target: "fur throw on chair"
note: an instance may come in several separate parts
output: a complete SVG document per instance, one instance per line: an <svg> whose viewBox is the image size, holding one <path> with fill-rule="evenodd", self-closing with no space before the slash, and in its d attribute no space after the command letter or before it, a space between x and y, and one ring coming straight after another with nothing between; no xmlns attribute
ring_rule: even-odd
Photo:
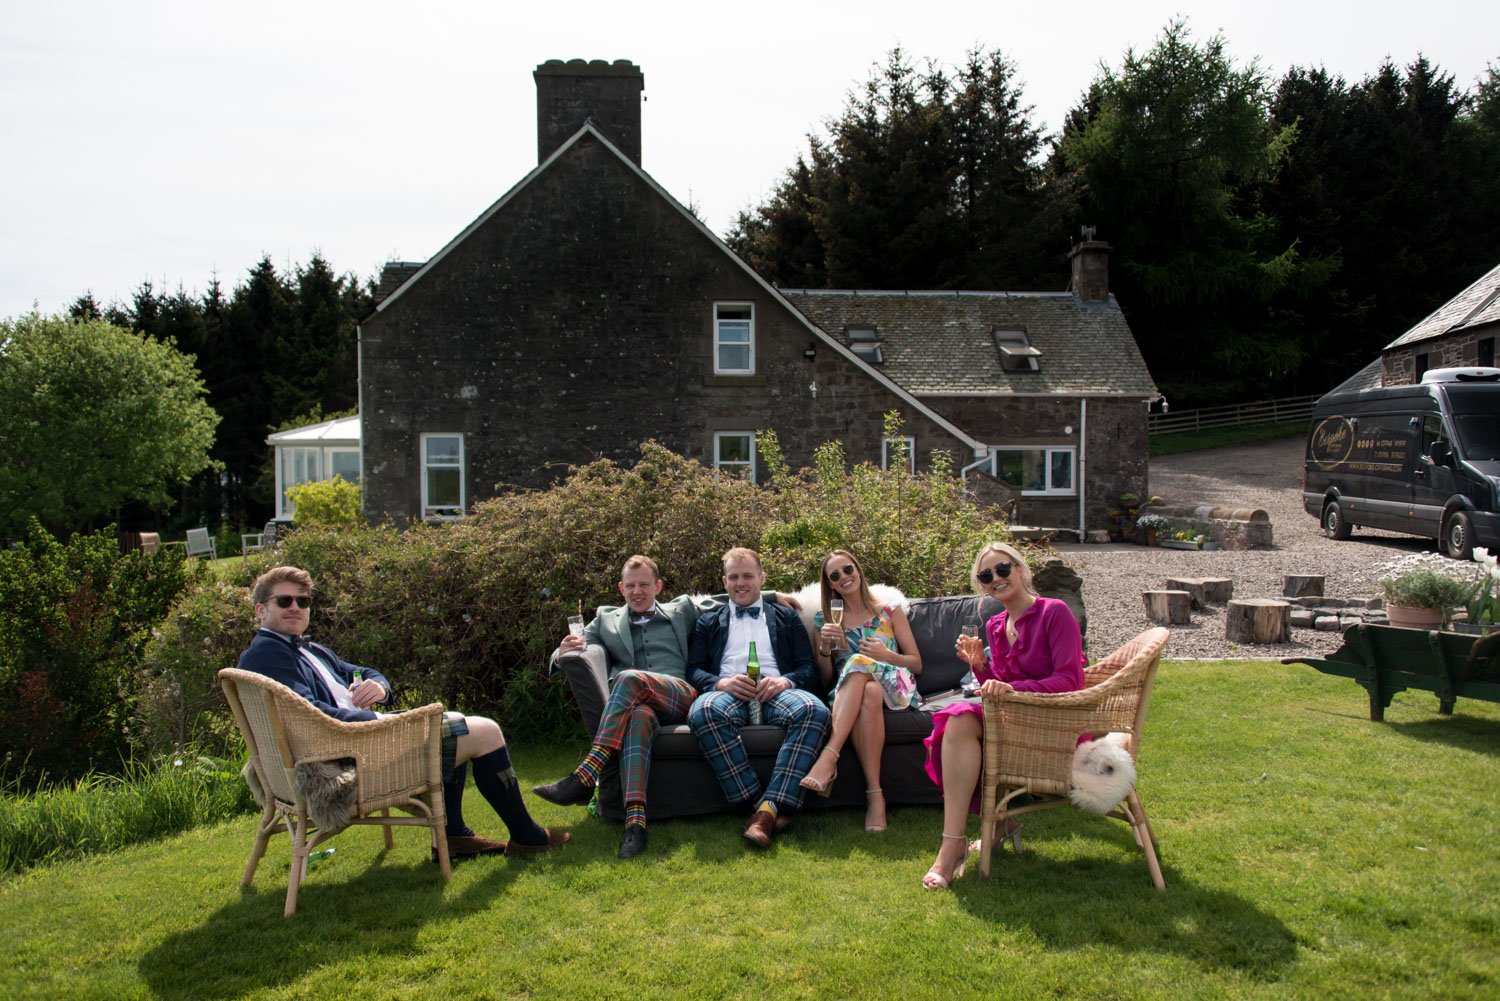
<svg viewBox="0 0 1500 1001"><path fill-rule="evenodd" d="M1075 750L1072 768L1070 799L1074 806L1092 813L1103 815L1113 810L1133 789L1137 775L1133 760L1126 746L1128 733L1108 733L1098 739L1079 744Z"/></svg>
<svg viewBox="0 0 1500 1001"><path fill-rule="evenodd" d="M347 826L357 810L358 790L354 758L344 758L331 761L305 762L295 766L294 788L307 804L308 820L321 831L331 834ZM264 809L265 793L251 763L247 762L241 773L257 805Z"/></svg>
<svg viewBox="0 0 1500 1001"><path fill-rule="evenodd" d="M814 582L792 595L802 603L802 609L799 614L816 648L816 639L813 624L813 616L822 609L820 583ZM893 605L899 606L903 611L909 611L909 602L905 595L896 588L880 584L871 584L870 589L877 602L878 606L882 608Z"/></svg>

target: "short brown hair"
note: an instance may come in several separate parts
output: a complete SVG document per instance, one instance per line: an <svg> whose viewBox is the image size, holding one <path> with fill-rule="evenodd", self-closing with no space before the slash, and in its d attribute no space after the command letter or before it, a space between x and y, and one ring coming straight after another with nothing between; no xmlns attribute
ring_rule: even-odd
<svg viewBox="0 0 1500 1001"><path fill-rule="evenodd" d="M304 589L310 594L313 589L313 582L309 573L301 568L290 566L277 566L266 571L257 578L252 588L252 596L254 604L263 604L267 602L274 587L282 583L291 583Z"/></svg>
<svg viewBox="0 0 1500 1001"><path fill-rule="evenodd" d="M724 553L722 559L723 566L727 568L728 563L734 560L750 559L755 563L757 570L762 569L760 556L756 551L743 547L734 547Z"/></svg>
<svg viewBox="0 0 1500 1001"><path fill-rule="evenodd" d="M624 574L634 569L643 567L650 570L654 580L661 580L657 563L649 557L637 554L632 556L625 562L621 574L623 580Z"/></svg>

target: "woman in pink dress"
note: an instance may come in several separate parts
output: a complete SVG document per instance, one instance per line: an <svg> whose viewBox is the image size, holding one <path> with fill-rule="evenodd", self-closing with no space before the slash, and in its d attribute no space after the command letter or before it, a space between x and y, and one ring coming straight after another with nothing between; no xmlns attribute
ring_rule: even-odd
<svg viewBox="0 0 1500 1001"><path fill-rule="evenodd" d="M978 637L959 637L955 644L959 656L972 666L982 698L1008 691L1062 692L1082 689L1086 662L1078 623L1064 602L1036 595L1032 589L1031 573L1020 553L1009 545L991 542L979 552L970 575L976 593L997 599L1005 608L986 623L984 645ZM925 888L946 888L961 872L969 850L966 832L967 814L979 812L978 784L982 763L983 720L981 703L961 702L940 709L934 716L932 734L926 739L928 775L943 788L945 820L938 857L921 882ZM1002 840L1018 831L1018 824L998 834Z"/></svg>

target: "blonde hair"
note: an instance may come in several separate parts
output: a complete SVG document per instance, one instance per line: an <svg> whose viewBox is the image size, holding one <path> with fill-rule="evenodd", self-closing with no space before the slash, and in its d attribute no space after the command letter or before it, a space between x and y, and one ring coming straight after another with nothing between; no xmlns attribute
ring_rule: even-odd
<svg viewBox="0 0 1500 1001"><path fill-rule="evenodd" d="M1024 557L1018 550L1009 544L998 542L990 542L980 550L976 556L971 569L971 584L975 592L982 596L988 595L988 591L979 581L978 574L986 556L992 552L997 552L1007 556L1014 566L1013 573L1020 573L1022 586L1032 594L1036 593L1033 587L1031 570Z"/></svg>
<svg viewBox="0 0 1500 1001"><path fill-rule="evenodd" d="M757 570L762 570L761 559L757 551L742 547L734 547L723 553L722 562L725 568L732 560L751 560L755 563Z"/></svg>
<svg viewBox="0 0 1500 1001"><path fill-rule="evenodd" d="M290 566L277 566L266 571L257 578L252 589L252 599L255 604L265 604L269 599L273 588L280 583L291 583L299 586L311 594L313 587L313 582L309 573L301 568Z"/></svg>
<svg viewBox="0 0 1500 1001"><path fill-rule="evenodd" d="M822 602L822 611L826 622L830 620L830 600L833 596L832 585L828 577L827 563L836 557L847 559L860 574L860 595L868 613L874 613L878 611L875 600L862 567L852 553L843 549L834 549L822 562L820 572L820 587Z"/></svg>
<svg viewBox="0 0 1500 1001"><path fill-rule="evenodd" d="M649 557L642 555L633 555L625 562L621 573L622 579L626 573L634 569L644 567L650 570L654 580L660 580L660 575L657 563Z"/></svg>

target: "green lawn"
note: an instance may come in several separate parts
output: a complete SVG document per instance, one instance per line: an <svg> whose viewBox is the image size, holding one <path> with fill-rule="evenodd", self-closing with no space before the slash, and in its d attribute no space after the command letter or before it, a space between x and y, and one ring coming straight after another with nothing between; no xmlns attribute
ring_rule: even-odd
<svg viewBox="0 0 1500 1001"><path fill-rule="evenodd" d="M1149 455L1153 457L1165 456L1179 453L1270 441L1295 436L1305 437L1308 430L1308 421L1289 422L1231 427L1197 431L1151 435L1149 442Z"/></svg>
<svg viewBox="0 0 1500 1001"><path fill-rule="evenodd" d="M382 858L378 830L358 829L336 838L337 854L312 874L293 920L282 920L286 841L278 838L248 894L235 885L252 837L250 817L101 857L44 868L0 883L0 919L10 940L0 986L7 997L65 998L646 997L1015 997L1493 998L1500 994L1500 854L1495 847L1500 706L1460 701L1455 717L1440 717L1430 694L1398 695L1382 725L1368 721L1366 695L1350 681L1265 662L1167 663L1162 666L1145 742L1140 788L1159 835L1168 891L1157 894L1125 825L1061 809L1026 818L1023 857L1003 851L988 882L972 870L951 892L925 892L917 885L939 842L937 808L893 809L887 834L865 834L860 810L810 814L762 855L744 847L732 816L655 824L648 856L627 864L614 859L618 827L537 801L543 823L572 825L579 840L552 856L526 862L486 859L460 863L450 884L441 884L420 833L398 830L395 851ZM516 749L526 785L563 774L577 749ZM492 817L472 790L465 811L481 830L494 833Z"/></svg>

